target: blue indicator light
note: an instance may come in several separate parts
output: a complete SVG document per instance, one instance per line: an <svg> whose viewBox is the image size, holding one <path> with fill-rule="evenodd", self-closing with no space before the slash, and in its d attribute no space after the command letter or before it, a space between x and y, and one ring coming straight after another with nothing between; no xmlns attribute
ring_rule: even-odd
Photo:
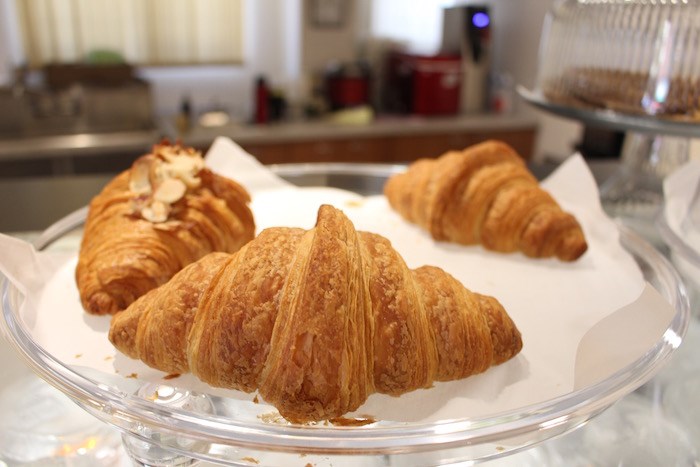
<svg viewBox="0 0 700 467"><path fill-rule="evenodd" d="M472 23L475 27L480 28L484 28L489 25L490 21L488 14L481 12L476 12L472 17Z"/></svg>

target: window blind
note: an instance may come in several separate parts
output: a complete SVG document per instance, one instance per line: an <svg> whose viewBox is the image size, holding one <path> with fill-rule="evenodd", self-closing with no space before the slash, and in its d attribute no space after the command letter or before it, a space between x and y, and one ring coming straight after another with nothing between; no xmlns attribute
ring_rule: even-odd
<svg viewBox="0 0 700 467"><path fill-rule="evenodd" d="M241 63L243 59L243 0L16 0L22 28L24 49L29 65L36 67L51 63L79 63L98 52L118 53L128 63L140 65L173 65Z"/></svg>

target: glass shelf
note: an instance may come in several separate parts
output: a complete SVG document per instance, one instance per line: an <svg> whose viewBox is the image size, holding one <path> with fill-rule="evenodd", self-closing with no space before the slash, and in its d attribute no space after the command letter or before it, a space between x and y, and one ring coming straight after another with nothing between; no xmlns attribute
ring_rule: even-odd
<svg viewBox="0 0 700 467"><path fill-rule="evenodd" d="M660 134L688 138L700 137L700 122L657 117L649 115L621 113L613 110L588 107L581 105L567 105L550 101L539 91L530 90L522 86L517 86L517 93L528 103L540 109L564 118L578 121L587 125L617 130L656 135Z"/></svg>

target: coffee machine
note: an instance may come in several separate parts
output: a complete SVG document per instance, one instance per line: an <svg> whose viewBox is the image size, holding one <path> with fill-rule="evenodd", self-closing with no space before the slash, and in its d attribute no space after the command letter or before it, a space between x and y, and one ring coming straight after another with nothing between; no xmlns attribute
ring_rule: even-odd
<svg viewBox="0 0 700 467"><path fill-rule="evenodd" d="M488 4L471 4L447 7L443 9L443 35L441 53L448 54L459 54L462 58L462 78L460 100L460 112L465 113L477 113L486 111L488 104L488 86L491 69L491 36L492 20Z"/></svg>

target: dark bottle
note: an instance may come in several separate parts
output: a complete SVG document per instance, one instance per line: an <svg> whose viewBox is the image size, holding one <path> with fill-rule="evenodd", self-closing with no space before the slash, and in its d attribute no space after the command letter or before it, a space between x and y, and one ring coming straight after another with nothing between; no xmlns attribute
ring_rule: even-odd
<svg viewBox="0 0 700 467"><path fill-rule="evenodd" d="M260 124L267 123L269 118L268 106L269 96L269 90L266 81L264 77L258 77L256 82L255 97L255 115L254 122Z"/></svg>
<svg viewBox="0 0 700 467"><path fill-rule="evenodd" d="M184 97L181 102L180 106L180 110L177 116L176 121L177 130L179 135L182 136L190 130L191 126L191 119L192 115L191 109L191 105L189 97Z"/></svg>

